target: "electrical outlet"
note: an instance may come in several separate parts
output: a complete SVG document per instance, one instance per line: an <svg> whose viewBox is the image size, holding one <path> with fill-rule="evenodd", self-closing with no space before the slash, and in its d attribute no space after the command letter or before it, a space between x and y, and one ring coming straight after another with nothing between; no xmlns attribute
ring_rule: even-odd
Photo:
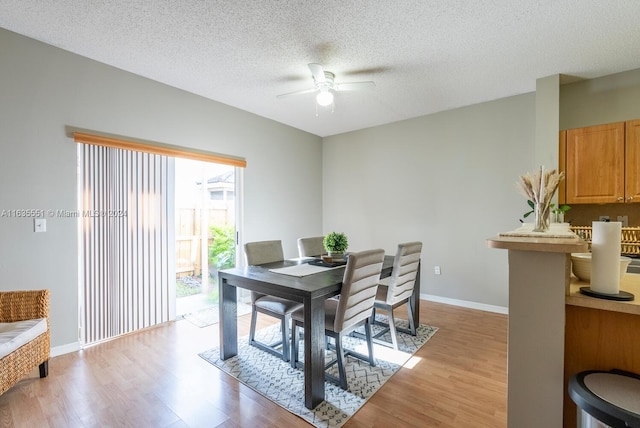
<svg viewBox="0 0 640 428"><path fill-rule="evenodd" d="M437 275L441 275L441 270L440 266L434 266L434 273Z"/></svg>
<svg viewBox="0 0 640 428"><path fill-rule="evenodd" d="M628 227L628 216L626 215L622 216L617 216L617 221L622 223L621 226L624 227Z"/></svg>
<svg viewBox="0 0 640 428"><path fill-rule="evenodd" d="M601 215L600 217L599 215L599 221L608 222L610 221L610 217L608 216Z"/></svg>

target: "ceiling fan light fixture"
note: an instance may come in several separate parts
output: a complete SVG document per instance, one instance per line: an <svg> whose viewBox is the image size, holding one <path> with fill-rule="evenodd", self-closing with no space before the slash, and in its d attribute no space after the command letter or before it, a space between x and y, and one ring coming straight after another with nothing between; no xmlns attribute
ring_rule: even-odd
<svg viewBox="0 0 640 428"><path fill-rule="evenodd" d="M318 105L325 107L330 105L333 103L334 99L333 93L331 93L328 89L324 89L319 92L316 97L316 102L317 100Z"/></svg>

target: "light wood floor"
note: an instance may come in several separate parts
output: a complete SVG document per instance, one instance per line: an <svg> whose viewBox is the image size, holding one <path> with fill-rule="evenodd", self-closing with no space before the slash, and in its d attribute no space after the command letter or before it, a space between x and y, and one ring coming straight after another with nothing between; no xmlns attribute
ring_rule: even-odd
<svg viewBox="0 0 640 428"><path fill-rule="evenodd" d="M306 423L198 357L198 353L218 344L218 326L199 328L184 320L133 334L74 353L51 358L48 378L38 379L37 371L0 397L0 426L5 427L261 427L309 427ZM421 322L440 328L434 337L416 353L411 365L401 369L346 423L345 428L376 427L506 427L506 362L507 316L430 302L421 301ZM248 333L248 315L240 318L239 335Z"/></svg>

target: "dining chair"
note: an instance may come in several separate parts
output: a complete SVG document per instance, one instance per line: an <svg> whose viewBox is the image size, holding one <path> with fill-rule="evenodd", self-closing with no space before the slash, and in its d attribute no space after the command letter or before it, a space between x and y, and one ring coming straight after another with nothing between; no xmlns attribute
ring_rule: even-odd
<svg viewBox="0 0 640 428"><path fill-rule="evenodd" d="M299 239L297 241L299 253L299 257L317 257L321 256L325 254L324 241L324 236L318 236L316 237L297 238ZM332 297L332 299L339 299L339 295Z"/></svg>
<svg viewBox="0 0 640 428"><path fill-rule="evenodd" d="M410 334L416 336L416 327L414 323L410 300L414 292L414 288L420 263L420 259L422 247L422 242L415 242L399 243L394 259L391 276L381 279L378 288L370 324L381 325L387 328L373 336L377 343L382 343L378 341L385 333L389 332L391 337L391 345L394 349L398 350L397 331ZM395 324L393 310L403 304L407 305L409 329L398 328ZM377 308L386 311L388 315L388 324L374 320Z"/></svg>
<svg viewBox="0 0 640 428"><path fill-rule="evenodd" d="M285 361L289 361L290 353L290 331L289 326L292 312L303 307L302 303L292 301L278 297L259 293L252 291L251 296L252 307L249 340L249 344L279 357ZM280 240L246 242L244 246L247 264L252 266L282 261L284 260L282 245ZM281 326L281 340L277 342L269 344L264 343L255 339L256 326L258 312L263 314L279 319ZM281 351L277 350L281 345Z"/></svg>
<svg viewBox="0 0 640 428"><path fill-rule="evenodd" d="M325 370L337 363L339 378L325 372L326 379L340 386L344 390L348 389L345 367L345 356L349 355L368 362L371 366L375 366L371 329L369 322L372 311L384 259L384 249L375 249L349 254L343 278L340 300L329 299L325 300L325 336L333 338L335 343L336 358L325 366ZM365 356L353 350L344 351L342 344L342 337L364 324L364 327L369 356ZM300 327L304 328L304 309L298 309L292 313L292 331L291 364L293 368L304 367L304 364L298 361L299 331Z"/></svg>
<svg viewBox="0 0 640 428"><path fill-rule="evenodd" d="M299 257L312 257L321 256L325 251L323 241L325 236L318 236L316 237L312 237L298 238L297 242L299 254Z"/></svg>

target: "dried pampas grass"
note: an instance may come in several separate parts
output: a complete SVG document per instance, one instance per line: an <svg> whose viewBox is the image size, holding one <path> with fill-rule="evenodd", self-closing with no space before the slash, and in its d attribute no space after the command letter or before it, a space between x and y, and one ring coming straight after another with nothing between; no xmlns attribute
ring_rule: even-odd
<svg viewBox="0 0 640 428"><path fill-rule="evenodd" d="M545 171L542 165L536 173L530 173L520 176L520 180L517 184L521 193L535 203L540 204L544 207L548 207L560 183L564 178L564 172L559 172L555 169L549 171Z"/></svg>

